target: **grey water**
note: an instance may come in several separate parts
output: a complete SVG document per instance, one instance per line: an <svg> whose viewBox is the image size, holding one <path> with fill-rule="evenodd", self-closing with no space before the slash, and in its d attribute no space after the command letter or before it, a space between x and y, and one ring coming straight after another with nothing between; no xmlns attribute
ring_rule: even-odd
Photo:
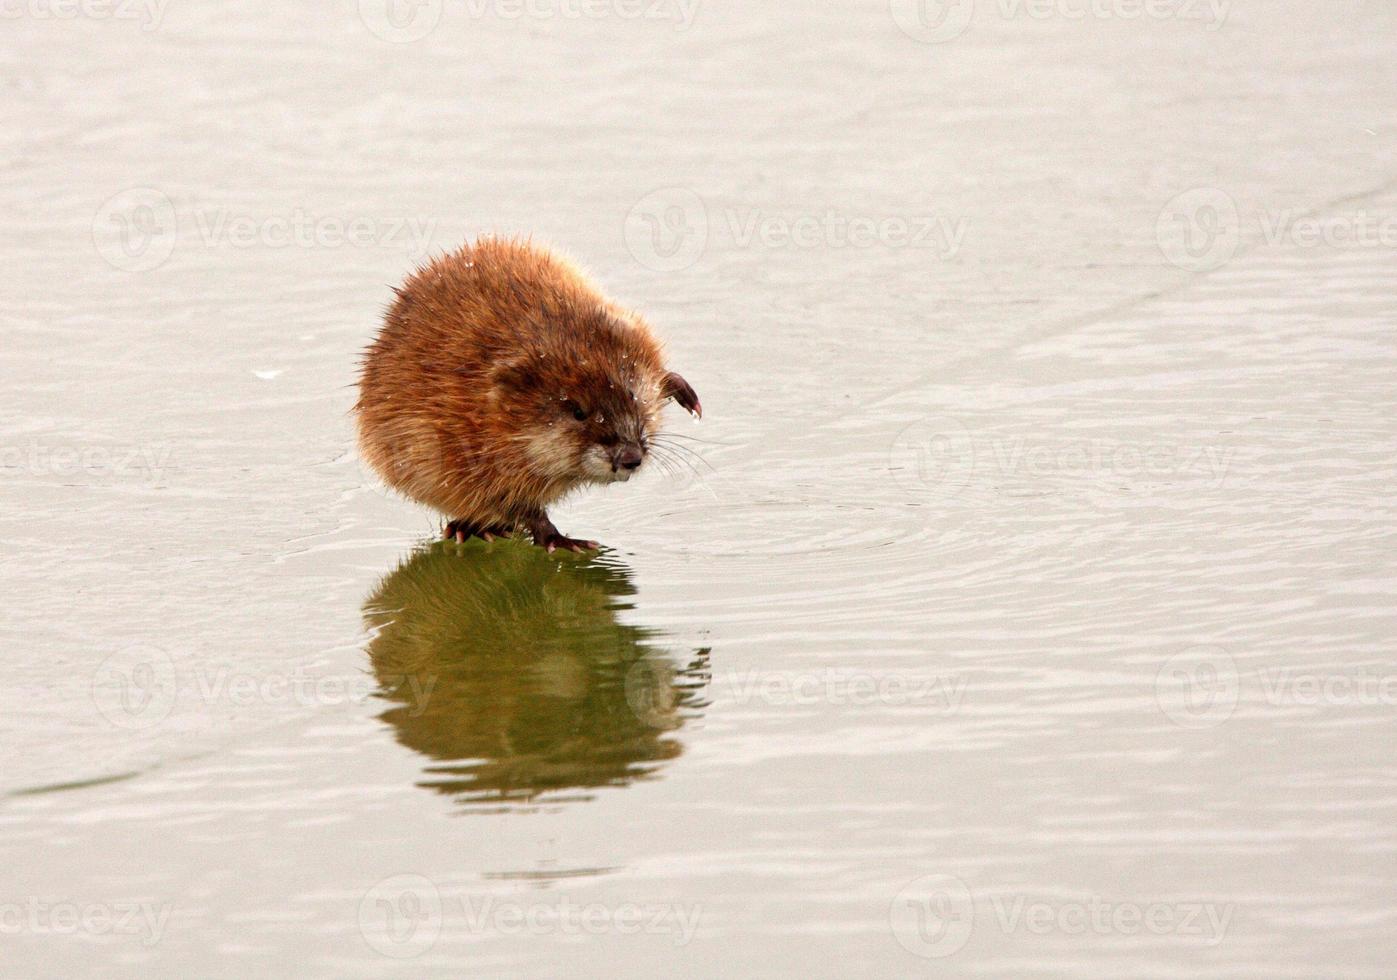
<svg viewBox="0 0 1397 980"><path fill-rule="evenodd" d="M0 949L7 976L756 976L1389 977L1397 967L1397 614L1397 303L1397 10L1378 2L1032 3L439 2L41 4L11 5L0 38L0 333L0 644ZM549 556L518 541L441 545L438 519L391 495L355 459L350 412L357 361L396 282L426 257L483 232L530 234L571 254L611 293L646 313L705 404L701 424L671 409L670 427L698 457L568 501L558 526L607 546L594 557Z"/></svg>

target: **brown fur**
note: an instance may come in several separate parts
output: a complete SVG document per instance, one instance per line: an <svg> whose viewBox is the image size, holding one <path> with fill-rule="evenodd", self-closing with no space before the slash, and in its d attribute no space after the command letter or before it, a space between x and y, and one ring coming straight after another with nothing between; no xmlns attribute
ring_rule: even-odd
<svg viewBox="0 0 1397 980"><path fill-rule="evenodd" d="M614 474L620 447L635 446L644 454L658 430L661 405L672 395L697 412L697 399L682 380L664 370L661 350L644 319L609 302L569 261L526 242L485 238L427 263L404 282L363 362L357 410L361 456L395 489L477 532L527 528L542 545L549 529L545 507L587 482L606 482L605 458ZM579 408L590 413L584 422L573 417Z"/></svg>

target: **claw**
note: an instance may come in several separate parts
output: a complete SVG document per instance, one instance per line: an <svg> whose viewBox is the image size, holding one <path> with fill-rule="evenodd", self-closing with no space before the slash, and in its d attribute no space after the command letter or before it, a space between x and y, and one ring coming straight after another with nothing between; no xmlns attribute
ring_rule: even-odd
<svg viewBox="0 0 1397 980"><path fill-rule="evenodd" d="M452 520L446 526L443 536L445 540L453 540L459 544L463 544L473 537L478 537L490 543L497 536L508 537L511 531L507 526L495 525L480 527L463 520Z"/></svg>
<svg viewBox="0 0 1397 980"><path fill-rule="evenodd" d="M550 554L560 548L571 552L580 554L586 550L596 550L599 546L598 542L594 541L568 538L560 533L546 538L541 542Z"/></svg>

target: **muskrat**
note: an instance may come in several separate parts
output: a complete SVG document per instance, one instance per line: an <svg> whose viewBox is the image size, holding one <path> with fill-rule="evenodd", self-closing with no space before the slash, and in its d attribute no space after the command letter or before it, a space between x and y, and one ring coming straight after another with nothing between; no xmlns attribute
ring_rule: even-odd
<svg viewBox="0 0 1397 980"><path fill-rule="evenodd" d="M626 481L647 460L659 431L661 408L671 398L695 416L702 416L698 395L679 374L665 370L660 347L644 318L607 300L568 259L527 242L486 237L426 263L397 290L380 332L364 356L357 405L360 453L389 486L447 516L445 535L460 541L525 531L546 550L596 548L596 542L568 538L549 520L546 507L584 484Z"/></svg>

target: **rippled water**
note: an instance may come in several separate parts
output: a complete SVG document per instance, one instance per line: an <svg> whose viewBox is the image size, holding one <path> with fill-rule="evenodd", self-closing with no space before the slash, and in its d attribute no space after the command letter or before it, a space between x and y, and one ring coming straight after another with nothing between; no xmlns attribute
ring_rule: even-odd
<svg viewBox="0 0 1397 980"><path fill-rule="evenodd" d="M1396 629L1397 449L1395 16L1382 5L1230 4L1224 19L1006 14L1013 4L978 4L961 34L935 41L911 3L658 5L656 19L427 3L436 27L365 1L311 11L273 5L128 7L140 16L53 18L28 5L5 25L0 377L0 593L4 594L1 943L12 975L618 975L1391 976L1397 881ZM349 427L355 362L394 283L424 254L489 229L530 231L575 253L610 291L648 312L706 407L705 421L671 420L706 462L576 498L557 517L562 529L609 545L596 557L547 556L518 542L435 544L436 519L383 492L355 461Z"/></svg>

